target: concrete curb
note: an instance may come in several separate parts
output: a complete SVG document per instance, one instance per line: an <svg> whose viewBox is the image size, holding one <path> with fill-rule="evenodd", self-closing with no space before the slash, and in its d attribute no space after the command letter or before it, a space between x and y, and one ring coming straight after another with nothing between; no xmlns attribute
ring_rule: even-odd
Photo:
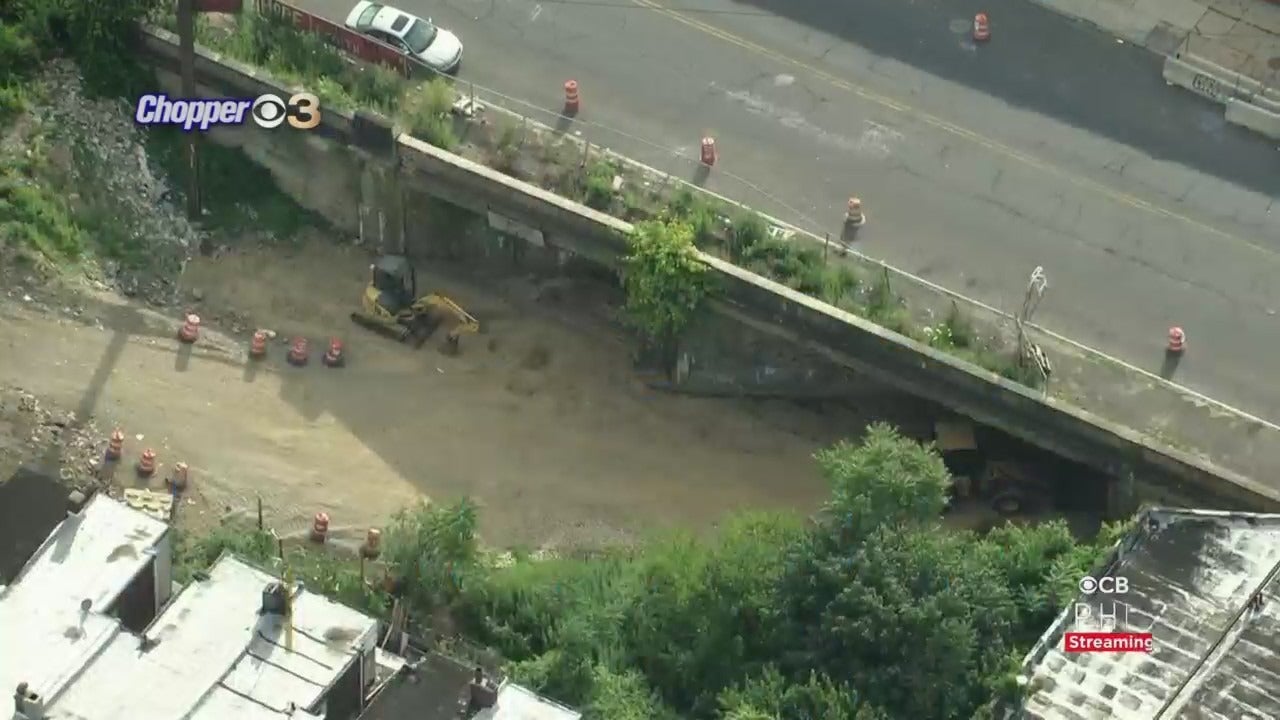
<svg viewBox="0 0 1280 720"><path fill-rule="evenodd" d="M1225 105L1225 119L1230 123L1244 127L1272 139L1280 139L1280 89L1265 87L1255 79L1187 53L1174 53L1166 56L1163 75L1166 82ZM1058 0L1030 0L1035 4L1064 17L1087 24L1104 33L1159 54L1165 54L1146 46L1155 26L1169 24L1153 22L1153 18L1119 6L1106 3L1077 3L1070 11ZM1184 26L1175 26L1184 37L1192 31Z"/></svg>
<svg viewBox="0 0 1280 720"><path fill-rule="evenodd" d="M1280 139L1280 92L1263 86L1253 79L1190 54L1168 56L1164 62L1163 76L1167 84L1179 86L1205 98L1224 104L1226 121L1254 131L1273 139Z"/></svg>

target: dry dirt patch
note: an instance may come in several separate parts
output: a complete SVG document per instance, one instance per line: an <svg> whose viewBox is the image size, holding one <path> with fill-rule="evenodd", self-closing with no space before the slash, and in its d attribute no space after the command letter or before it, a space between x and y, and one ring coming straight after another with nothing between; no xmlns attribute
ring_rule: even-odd
<svg viewBox="0 0 1280 720"><path fill-rule="evenodd" d="M482 319L485 334L465 339L462 355L448 358L431 346L416 351L354 327L348 316L365 280L369 258L361 249L314 241L291 248L258 248L191 260L183 279L184 289L208 324L197 350L185 354L172 338L175 320L104 295L85 301L78 317L38 309L10 298L0 324L0 383L17 383L66 407L85 406L127 429L132 454L154 445L165 465L185 460L192 468L194 491L183 511L185 524L206 524L227 511L249 512L261 495L273 526L300 532L315 511L329 512L336 527L358 532L420 496L444 500L468 494L482 504L485 539L498 544L558 546L629 538L649 527L708 528L727 512L739 508L815 508L827 491L811 460L812 451L838 437L859 434L863 421L850 415L812 413L787 403L698 399L655 393L632 377L627 339L609 328L597 302L580 303L572 286L540 302L538 288L526 279L478 288L419 268L419 288L446 291ZM301 334L312 341L313 363L303 370L287 367L281 341L272 344L269 360L254 365L243 354L248 332L269 327L282 340ZM330 336L342 337L348 346L349 367L332 371L315 361Z"/></svg>

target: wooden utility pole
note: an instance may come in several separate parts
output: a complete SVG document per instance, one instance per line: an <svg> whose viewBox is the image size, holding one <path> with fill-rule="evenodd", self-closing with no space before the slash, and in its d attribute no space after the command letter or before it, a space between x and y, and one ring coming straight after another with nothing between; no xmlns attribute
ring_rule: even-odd
<svg viewBox="0 0 1280 720"><path fill-rule="evenodd" d="M181 61L181 90L183 98L194 98L197 94L195 78L195 0L177 0L177 14ZM190 220L200 220L202 213L200 190L199 133L195 131L186 131L186 138L188 161L187 215Z"/></svg>

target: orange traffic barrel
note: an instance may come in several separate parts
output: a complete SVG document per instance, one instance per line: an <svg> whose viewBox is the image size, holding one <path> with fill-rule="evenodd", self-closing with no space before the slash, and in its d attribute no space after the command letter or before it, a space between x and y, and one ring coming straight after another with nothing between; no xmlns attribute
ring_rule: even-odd
<svg viewBox="0 0 1280 720"><path fill-rule="evenodd" d="M327 513L319 512L314 517L310 537L313 542L322 543L326 542L330 519Z"/></svg>
<svg viewBox="0 0 1280 720"><path fill-rule="evenodd" d="M860 226L866 223L866 216L863 211L862 206L862 201L856 197L852 197L848 200L846 218L846 223L855 226Z"/></svg>
<svg viewBox="0 0 1280 720"><path fill-rule="evenodd" d="M157 456L153 449L148 448L143 451L140 457L136 467L138 475L145 477L150 477L155 473Z"/></svg>
<svg viewBox="0 0 1280 720"><path fill-rule="evenodd" d="M249 354L251 358L258 359L265 358L267 351L267 336L264 331L258 330L253 335L250 344Z"/></svg>
<svg viewBox="0 0 1280 720"><path fill-rule="evenodd" d="M701 139L700 152L700 161L703 165L710 166L714 165L717 159L717 153L714 138L708 136Z"/></svg>
<svg viewBox="0 0 1280 720"><path fill-rule="evenodd" d="M292 365L299 367L306 365L309 358L309 351L307 339L299 337L293 340L287 356L287 361Z"/></svg>
<svg viewBox="0 0 1280 720"><path fill-rule="evenodd" d="M188 343L195 343L198 339L201 320L198 315L191 313L185 314L183 325L179 328L178 337L181 342Z"/></svg>
<svg viewBox="0 0 1280 720"><path fill-rule="evenodd" d="M577 113L580 108L580 100L578 83L574 80L569 80L564 83L564 91L565 95L564 108L565 114L572 115Z"/></svg>
<svg viewBox="0 0 1280 720"><path fill-rule="evenodd" d="M123 453L124 434L121 429L116 429L111 434L105 454L106 459L114 461L120 459Z"/></svg>
<svg viewBox="0 0 1280 720"><path fill-rule="evenodd" d="M330 340L328 349L322 359L325 365L329 367L340 367L345 364L344 347L342 342L337 337Z"/></svg>
<svg viewBox="0 0 1280 720"><path fill-rule="evenodd" d="M367 532L365 543L361 546L361 554L368 559L374 559L378 557L380 553L381 531L375 528L370 528Z"/></svg>
<svg viewBox="0 0 1280 720"><path fill-rule="evenodd" d="M986 13L979 13L975 15L973 23L973 40L979 42L984 42L990 40L990 27L988 17Z"/></svg>

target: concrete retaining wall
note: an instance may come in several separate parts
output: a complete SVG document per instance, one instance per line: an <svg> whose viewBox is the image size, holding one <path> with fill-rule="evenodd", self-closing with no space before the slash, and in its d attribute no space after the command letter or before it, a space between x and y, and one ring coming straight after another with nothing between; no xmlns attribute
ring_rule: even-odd
<svg viewBox="0 0 1280 720"><path fill-rule="evenodd" d="M708 306L716 321L699 320L677 349L673 380L731 392L773 392L787 386L825 387L837 394L856 379L848 370L860 372L913 395L923 397L1036 445L1116 477L1134 475L1140 486L1166 488L1170 493L1205 498L1223 507L1280 510L1280 497L1245 478L1063 404L715 258L703 255L719 283L721 298ZM360 144L351 114L325 108L321 132L292 146L324 161L327 173L365 179L351 185L336 177L325 180L307 167L308 159L250 152L278 175L302 175L282 185L309 206L334 202L325 215L342 219L345 227L377 210L380 217L404 222L403 198L426 195L486 217L489 231L506 239L513 255L524 254L556 265L577 256L611 269L619 267L631 225L406 136L397 139L392 159L361 149L330 150L320 137L341 145ZM197 72L205 83L231 95L242 96L268 91L286 95L291 89L275 87L249 69L206 54L197 62ZM161 68L176 68L176 42L172 35L158 32L147 37L146 48ZM255 135L258 144L284 143L291 130L264 131L248 128L229 131ZM317 184L332 182L352 195L324 192ZM382 178L383 192L370 192L370 175ZM412 225L407 236L410 251L418 244ZM386 187L397 187L397 199L388 201ZM385 178L388 168L395 168L396 181ZM344 151L346 161L333 161Z"/></svg>

